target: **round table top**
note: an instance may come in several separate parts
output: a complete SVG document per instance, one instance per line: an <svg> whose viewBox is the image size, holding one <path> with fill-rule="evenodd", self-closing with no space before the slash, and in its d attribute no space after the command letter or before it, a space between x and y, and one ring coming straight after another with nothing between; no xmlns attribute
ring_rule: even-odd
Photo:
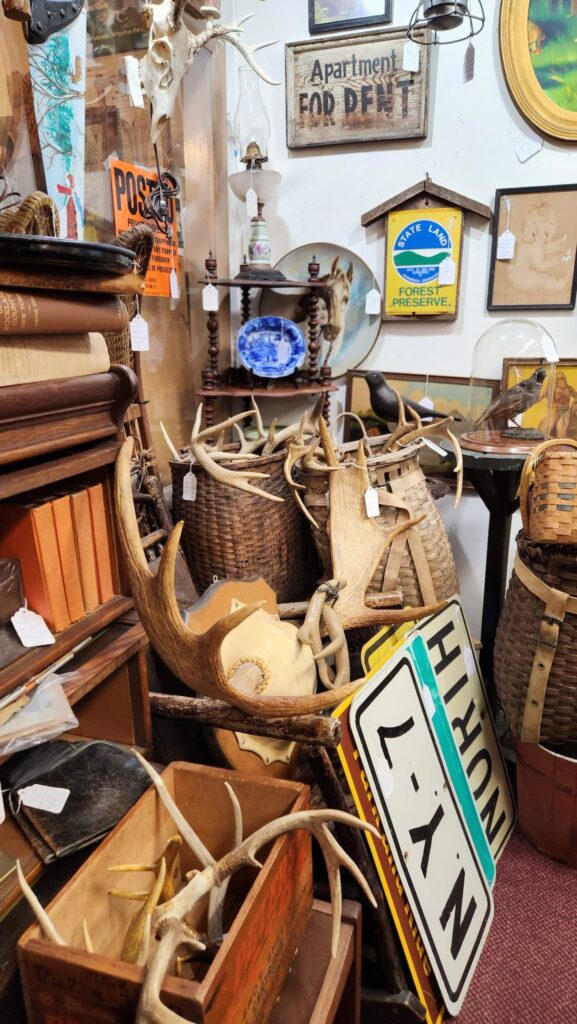
<svg viewBox="0 0 577 1024"><path fill-rule="evenodd" d="M520 471L527 457L527 454L501 454L480 452L462 448L463 462L465 468L490 471ZM447 440L443 439L439 444L452 455L453 451L452 446Z"/></svg>

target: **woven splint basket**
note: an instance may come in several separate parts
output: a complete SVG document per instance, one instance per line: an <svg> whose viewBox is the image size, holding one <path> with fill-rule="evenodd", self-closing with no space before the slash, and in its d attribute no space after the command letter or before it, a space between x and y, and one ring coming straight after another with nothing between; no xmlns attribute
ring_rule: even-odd
<svg viewBox="0 0 577 1024"><path fill-rule="evenodd" d="M535 544L522 531L517 538L518 552L497 632L494 656L495 681L498 694L514 736L528 743L577 741L577 562L574 548L556 544Z"/></svg>
<svg viewBox="0 0 577 1024"><path fill-rule="evenodd" d="M528 537L535 542L569 544L577 544L577 442L570 439L546 441L535 449L524 465L520 488L521 510L524 529Z"/></svg>
<svg viewBox="0 0 577 1024"><path fill-rule="evenodd" d="M387 438L369 438L365 440L368 445L368 466L371 485L378 490L380 511L377 521L387 532L407 519L426 514L420 525L397 538L386 553L372 580L367 593L386 593L402 590L403 605L420 606L448 598L458 591L458 580L452 552L442 518L430 492L418 458L423 443L418 441L399 451L382 453ZM323 564L324 573L330 578L332 572L328 523L329 517L328 474L303 467L304 501L319 526L319 530L313 530L313 537ZM358 442L339 445L339 451L354 460Z"/></svg>

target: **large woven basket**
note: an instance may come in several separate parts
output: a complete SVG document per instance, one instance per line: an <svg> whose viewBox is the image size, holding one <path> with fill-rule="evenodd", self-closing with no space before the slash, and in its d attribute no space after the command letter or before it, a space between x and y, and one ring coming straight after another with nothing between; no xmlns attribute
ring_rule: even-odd
<svg viewBox="0 0 577 1024"><path fill-rule="evenodd" d="M270 474L268 478L258 482L259 489L286 499L281 503L246 493L218 482L201 467L194 465L192 470L197 480L197 491L195 502L183 501L183 481L190 469L189 463L171 462L174 519L184 521L182 544L194 582L201 593L217 578L246 579L256 575L264 578L274 590L280 603L310 596L317 578L319 568L307 521L295 503L283 473L285 452L278 452L258 460L257 471ZM255 469L255 462L234 462L234 470Z"/></svg>
<svg viewBox="0 0 577 1024"><path fill-rule="evenodd" d="M532 541L547 543L577 544L577 442L571 439L548 440L537 447L525 462L520 487L521 510L524 529Z"/></svg>
<svg viewBox="0 0 577 1024"><path fill-rule="evenodd" d="M577 741L577 602L570 602L564 615L546 615L546 603L519 578L518 571L513 571L497 632L494 655L494 668L496 688L513 734L526 742L554 742ZM535 544L521 531L517 539L519 562L528 569L538 581L553 589L552 597L559 593L577 599L577 564L574 548L569 546ZM548 675L543 695L539 694L539 675ZM534 672L538 689L530 694L530 681ZM550 670L547 663L553 655Z"/></svg>
<svg viewBox="0 0 577 1024"><path fill-rule="evenodd" d="M455 564L443 521L429 489L418 458L423 443L416 442L399 451L382 453L386 437L369 438L365 440L370 452L369 474L371 485L379 491L380 514L377 521L387 532L404 519L426 514L421 524L395 540L379 566L368 589L367 593L386 593L401 589L404 603L415 607L451 597L459 588ZM303 473L304 501L319 526L312 534L326 575L332 576L329 532L328 474L307 469ZM340 450L354 459L358 441L338 446Z"/></svg>

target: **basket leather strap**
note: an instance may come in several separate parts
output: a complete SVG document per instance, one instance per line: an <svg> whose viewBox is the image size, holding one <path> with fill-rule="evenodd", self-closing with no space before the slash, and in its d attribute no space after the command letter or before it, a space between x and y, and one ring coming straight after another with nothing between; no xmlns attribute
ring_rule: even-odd
<svg viewBox="0 0 577 1024"><path fill-rule="evenodd" d="M527 589L542 601L545 606L539 628L538 640L529 681L521 732L521 741L531 743L538 743L544 707L546 690L556 651L560 629L567 612L577 613L577 600L564 592L551 587L540 579L525 565L517 553L515 560L514 572Z"/></svg>

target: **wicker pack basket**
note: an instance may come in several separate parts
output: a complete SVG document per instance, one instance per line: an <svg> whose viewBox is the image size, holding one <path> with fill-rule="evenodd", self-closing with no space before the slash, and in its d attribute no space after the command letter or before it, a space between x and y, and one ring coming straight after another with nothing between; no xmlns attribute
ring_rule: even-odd
<svg viewBox="0 0 577 1024"><path fill-rule="evenodd" d="M497 632L494 656L495 681L498 694L514 736L528 743L577 741L577 563L574 550L571 546L535 544L522 531L517 538L518 552Z"/></svg>
<svg viewBox="0 0 577 1024"><path fill-rule="evenodd" d="M421 606L451 597L459 589L455 563L443 521L429 489L418 458L423 443L416 442L399 451L382 453L385 442L382 437L364 439L368 446L370 482L379 494L380 514L377 521L388 531L402 521L425 513L425 518L420 525L397 538L386 553L368 589L368 593L388 593L401 589L404 605ZM306 468L302 480L305 486L304 501L320 528L312 532L326 575L332 577L332 572L329 535L328 474ZM358 441L339 445L339 451L347 453L353 460Z"/></svg>
<svg viewBox="0 0 577 1024"><path fill-rule="evenodd" d="M525 462L520 487L521 510L524 530L531 540L544 543L577 544L577 442L571 439L547 441L537 447Z"/></svg>
<svg viewBox="0 0 577 1024"><path fill-rule="evenodd" d="M191 468L188 462L171 462L174 519L184 521L182 544L194 582L201 593L217 578L247 579L255 575L262 576L274 590L280 603L312 595L319 568L307 521L295 503L283 472L285 453L280 452L258 459L258 471L269 474L269 478L258 481L258 488L284 498L283 502L274 502L224 485L213 478L201 467L194 465L192 471L197 481L196 500L192 502L183 500L183 480ZM238 460L231 468L238 470L255 469L255 463Z"/></svg>

